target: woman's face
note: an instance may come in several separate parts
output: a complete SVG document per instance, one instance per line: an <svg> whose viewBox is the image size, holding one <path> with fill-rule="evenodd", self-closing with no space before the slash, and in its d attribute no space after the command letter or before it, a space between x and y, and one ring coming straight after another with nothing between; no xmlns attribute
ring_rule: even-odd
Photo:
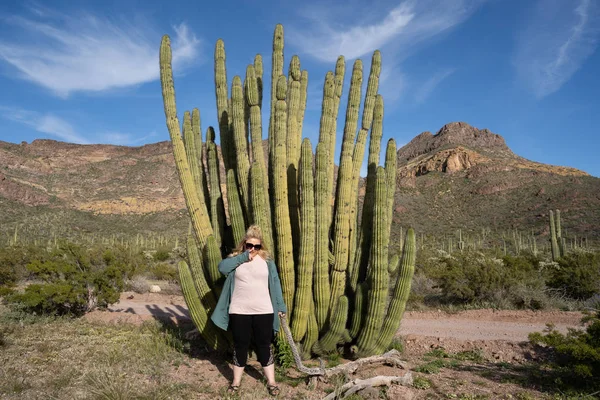
<svg viewBox="0 0 600 400"><path fill-rule="evenodd" d="M262 249L261 248L261 242L259 239L255 238L248 238L246 241L245 245L245 249L250 252L251 256L253 256L257 254L258 250Z"/></svg>

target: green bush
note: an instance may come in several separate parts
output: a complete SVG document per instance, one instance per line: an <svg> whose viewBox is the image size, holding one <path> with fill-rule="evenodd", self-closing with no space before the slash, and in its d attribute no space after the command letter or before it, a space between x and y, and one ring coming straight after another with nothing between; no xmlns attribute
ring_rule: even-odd
<svg viewBox="0 0 600 400"><path fill-rule="evenodd" d="M23 292L7 295L7 301L20 307L26 311L43 314L79 316L97 307L105 307L117 301L124 285L124 274L120 264L111 259L108 260L110 264L106 264L106 258L93 256L98 254L70 243L65 243L60 247L51 251L45 259L32 260L26 267L29 275L36 282L26 286Z"/></svg>
<svg viewBox="0 0 600 400"><path fill-rule="evenodd" d="M178 274L177 267L173 265L165 263L159 263L150 267L149 271L153 278L160 280L175 281L178 279Z"/></svg>
<svg viewBox="0 0 600 400"><path fill-rule="evenodd" d="M535 345L546 345L552 350L548 358L549 364L557 375L554 381L562 385L583 388L600 389L600 309L593 314L589 314L582 322L588 323L586 330L569 329L566 335L562 334L551 327L544 333L536 332L529 335L530 341Z"/></svg>
<svg viewBox="0 0 600 400"><path fill-rule="evenodd" d="M549 286L563 291L568 296L575 299L584 300L590 298L596 294L600 293L600 253L595 253L580 251L576 251L568 254L558 260L558 267L551 272L551 276L548 283Z"/></svg>
<svg viewBox="0 0 600 400"><path fill-rule="evenodd" d="M26 265L34 259L43 259L46 252L40 248L32 246L12 246L10 247L0 248L0 287L12 287L20 280L25 278L29 274L26 269Z"/></svg>
<svg viewBox="0 0 600 400"><path fill-rule="evenodd" d="M164 248L160 248L154 253L153 258L156 261L165 261L169 259L170 257L170 251Z"/></svg>
<svg viewBox="0 0 600 400"><path fill-rule="evenodd" d="M432 256L422 262L417 274L425 276L433 281L432 289L436 288L441 291L441 301L446 302L468 304L493 304L500 307L511 307L537 309L544 308L548 302L545 283L547 273L540 265L540 260L529 253L518 256L506 256L501 259L480 252L466 251L452 254L440 252L438 256ZM428 290L421 289L423 293Z"/></svg>
<svg viewBox="0 0 600 400"><path fill-rule="evenodd" d="M276 336L275 341L274 348L275 358L279 366L284 369L287 369L294 365L294 359L291 347L290 346L287 341L279 336Z"/></svg>

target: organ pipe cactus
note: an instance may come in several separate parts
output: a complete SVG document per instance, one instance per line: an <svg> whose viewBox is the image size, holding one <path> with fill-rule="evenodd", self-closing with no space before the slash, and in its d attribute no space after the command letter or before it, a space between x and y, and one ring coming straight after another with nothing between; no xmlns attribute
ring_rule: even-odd
<svg viewBox="0 0 600 400"><path fill-rule="evenodd" d="M183 113L183 131L177 116L169 36L163 36L160 51L160 72L165 112L178 174L191 220L191 233L188 239L188 261L178 264L182 288L193 320L211 348L222 349L230 344L229 336L213 326L209 318L224 281L218 272L218 263L242 238L249 224L258 224L263 230L264 242L278 266L293 338L300 346L304 357L336 351L341 347L360 357L384 352L398 329L406 303L414 270L415 234L409 229L402 253L389 259L387 254L396 253L397 242L390 237L394 206L396 171L396 143L391 139L387 144L384 165L380 165L383 118L383 98L378 93L381 58L379 51L373 53L366 92L362 102L363 65L361 59L354 62L348 95L337 179L334 183L334 159L338 113L343 91L346 59L338 57L334 70L325 75L319 134L314 153L310 141L302 137L309 74L300 68L300 60L296 55L290 59L288 72L284 71L284 28L277 24L273 39L270 107L267 154L263 154L262 113L264 84L262 57L258 54L246 69L243 82L239 75L233 78L229 92L224 41L216 42L214 64L217 119L221 149L220 161L213 127L208 127L203 145L199 110ZM368 141L369 151L365 199L359 208L359 175ZM221 173L226 177L226 193L222 192Z"/></svg>
<svg viewBox="0 0 600 400"><path fill-rule="evenodd" d="M559 257L560 259L560 254L559 245L557 239L557 232L555 226L554 212L550 209L549 214L550 235L551 249L552 258L555 262Z"/></svg>

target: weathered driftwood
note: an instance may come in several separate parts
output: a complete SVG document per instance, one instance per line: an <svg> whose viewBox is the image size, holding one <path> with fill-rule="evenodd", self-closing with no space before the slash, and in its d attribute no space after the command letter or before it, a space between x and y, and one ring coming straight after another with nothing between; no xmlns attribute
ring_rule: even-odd
<svg viewBox="0 0 600 400"><path fill-rule="evenodd" d="M322 399L325 400L344 399L355 393L368 387L387 386L394 384L398 384L406 386L412 385L413 381L412 374L408 370L404 376L378 376L367 379L357 379L350 381Z"/></svg>
<svg viewBox="0 0 600 400"><path fill-rule="evenodd" d="M400 353L396 350L391 350L381 355L362 358L345 364L341 364L331 368L324 368L324 362L319 357L320 367L314 368L306 367L303 363L296 344L293 339L286 317L282 315L281 320L281 326L292 351L296 366L298 370L312 377L314 376L319 377L328 378L335 375L342 374L349 375L355 373L359 368L370 365L377 364L382 364L389 365L403 369L407 369L406 363L400 360Z"/></svg>

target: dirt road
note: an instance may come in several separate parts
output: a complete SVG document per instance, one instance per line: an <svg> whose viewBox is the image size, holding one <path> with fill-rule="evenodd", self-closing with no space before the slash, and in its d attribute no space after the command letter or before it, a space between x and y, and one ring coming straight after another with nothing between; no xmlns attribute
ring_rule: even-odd
<svg viewBox="0 0 600 400"><path fill-rule="evenodd" d="M582 315L578 312L546 311L519 311L471 310L452 314L432 311L422 312L406 312L399 331L400 336L411 337L417 336L424 337L432 337L439 340L448 339L454 339L462 341L491 341L498 340L512 342L519 342L526 341L529 333L544 330L548 323L554 324L557 329L565 333L568 327L578 327ZM148 293L144 294L126 292L122 294L120 302L110 307L108 311L97 311L87 316L94 320L114 320L135 322L153 318L169 318L179 320L189 319L189 314L183 297L179 296Z"/></svg>

